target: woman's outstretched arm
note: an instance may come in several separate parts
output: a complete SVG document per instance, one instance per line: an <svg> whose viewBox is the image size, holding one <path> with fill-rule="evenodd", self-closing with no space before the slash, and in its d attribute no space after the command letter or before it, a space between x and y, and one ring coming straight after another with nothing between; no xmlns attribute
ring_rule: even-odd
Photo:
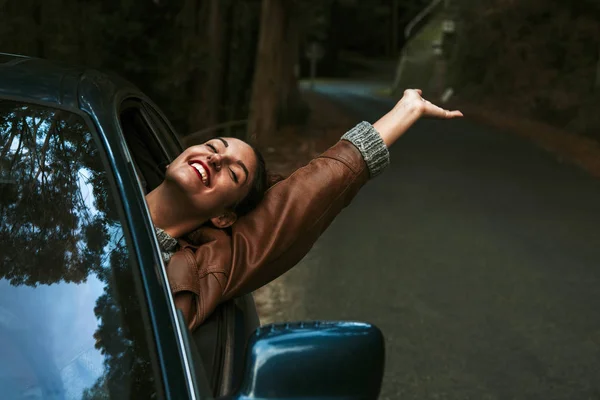
<svg viewBox="0 0 600 400"><path fill-rule="evenodd" d="M409 89L404 92L403 97L392 109L373 124L374 128L378 131L387 147L391 147L420 117L432 117L444 119L449 119L464 116L460 111L449 111L435 105L428 101L423 99L421 90L417 89Z"/></svg>
<svg viewBox="0 0 600 400"><path fill-rule="evenodd" d="M400 137L422 116L449 118L463 115L458 112L447 111L421 99L420 91L410 89L392 109L372 125L366 122L362 122L345 134L340 141L314 160L271 188L258 208L246 216L239 219L232 227L231 236L211 228L203 228L194 234L204 244L197 248L192 256L195 262L189 262L189 257L179 257L180 263L173 259L168 266L171 287L179 304L176 287L187 287L179 296L181 301L186 296L185 302L195 301L194 316L185 316L192 329L207 317L221 301L251 292L276 278L291 268L305 256L319 237L343 208L347 206L369 178L378 175L389 163L388 148ZM189 279L191 275L197 276L197 281L190 285ZM197 296L190 297L190 290ZM177 279L177 275L188 278Z"/></svg>
<svg viewBox="0 0 600 400"><path fill-rule="evenodd" d="M294 174L271 189L257 210L234 226L231 244L232 266L227 287L228 296L249 293L276 278L292 267L306 255L318 238L343 208L347 206L367 180L377 175L390 163L388 150L421 116L449 119L462 116L461 111L449 111L435 105L421 97L421 90L409 89L390 111L373 124L362 122L343 136L342 140L306 166L298 170Z"/></svg>

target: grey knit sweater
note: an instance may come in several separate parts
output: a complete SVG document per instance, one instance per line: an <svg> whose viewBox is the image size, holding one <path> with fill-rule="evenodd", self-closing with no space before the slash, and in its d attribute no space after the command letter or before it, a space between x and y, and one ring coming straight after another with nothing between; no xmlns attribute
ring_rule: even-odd
<svg viewBox="0 0 600 400"><path fill-rule="evenodd" d="M380 135L370 123L363 121L343 135L342 139L349 141L360 151L366 163L370 173L370 177L373 178L381 173L390 163L388 149Z"/></svg>
<svg viewBox="0 0 600 400"><path fill-rule="evenodd" d="M370 123L363 121L343 135L342 139L351 142L361 153L366 163L369 170L370 176L372 178L380 174L390 163L388 150L380 135ZM156 233L164 262L168 263L178 247L178 241L159 228L155 228Z"/></svg>

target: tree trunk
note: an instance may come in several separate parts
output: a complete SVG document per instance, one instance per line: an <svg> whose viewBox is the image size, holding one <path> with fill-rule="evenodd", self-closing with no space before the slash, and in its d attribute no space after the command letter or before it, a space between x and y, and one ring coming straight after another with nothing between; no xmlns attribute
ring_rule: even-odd
<svg viewBox="0 0 600 400"><path fill-rule="evenodd" d="M201 27L205 25L207 9L206 2L199 0L185 0L177 19L181 29L182 50L181 59L178 63L173 62L174 67L173 74L183 82L184 94L184 98L187 103L189 111L183 114L181 118L185 121L185 134L199 129L201 119L199 115L202 104L201 98L203 78L203 72L201 67L198 62L199 45L200 44L199 35ZM174 57L175 62L178 57Z"/></svg>
<svg viewBox="0 0 600 400"><path fill-rule="evenodd" d="M201 126L206 127L213 126L220 122L218 117L221 113L226 79L228 47L227 34L227 22L231 13L232 2L229 0L209 0L209 18L207 26L208 52L206 80L203 90L203 107Z"/></svg>
<svg viewBox="0 0 600 400"><path fill-rule="evenodd" d="M231 101L229 97L229 90L230 76L232 72L231 61L233 29L236 22L234 10L238 5L236 0L232 0L224 15L223 23L224 25L223 38L222 42L224 47L223 52L220 86L221 90L221 103L220 112L218 115L218 121L227 121L232 120L235 113L235 101Z"/></svg>
<svg viewBox="0 0 600 400"><path fill-rule="evenodd" d="M600 44L598 47L598 55L596 69L596 73L595 86L596 90L600 89Z"/></svg>
<svg viewBox="0 0 600 400"><path fill-rule="evenodd" d="M222 113L223 103L228 67L228 57L229 45L227 37L228 33L227 23L231 17L233 0L208 0L200 9L198 20L200 26L206 26L196 35L206 42L207 47L204 68L198 68L192 77L192 105L188 118L188 128L193 131L219 124Z"/></svg>
<svg viewBox="0 0 600 400"><path fill-rule="evenodd" d="M277 123L296 122L301 119L304 105L300 93L298 85L298 77L296 74L296 66L299 62L300 30L299 21L297 17L297 13L292 11L288 13L288 17L286 22L284 42L283 48L280 50L283 56L281 74L281 89L279 97L280 101L277 113Z"/></svg>
<svg viewBox="0 0 600 400"><path fill-rule="evenodd" d="M398 0L393 0L391 9L392 19L392 46L391 57L398 57L398 47L399 27L398 23L399 15L398 16L399 10L399 5Z"/></svg>
<svg viewBox="0 0 600 400"><path fill-rule="evenodd" d="M277 118L282 89L282 83L284 56L286 44L284 40L287 16L286 9L286 0L262 0L262 4L258 46L251 98L248 128L248 134L251 139L260 142L274 134L277 128Z"/></svg>

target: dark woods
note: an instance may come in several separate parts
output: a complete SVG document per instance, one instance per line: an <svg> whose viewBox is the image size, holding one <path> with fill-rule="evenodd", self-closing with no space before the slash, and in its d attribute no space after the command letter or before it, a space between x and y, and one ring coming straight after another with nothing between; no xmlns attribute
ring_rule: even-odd
<svg viewBox="0 0 600 400"><path fill-rule="evenodd" d="M185 133L207 127L225 118L247 116L255 54L255 45L258 32L260 1L213 0L209 1L183 0L173 2L144 0L108 1L49 1L34 0L25 2L4 1L0 26L0 48L5 51L80 64L115 72L134 82L162 107L181 133Z"/></svg>
<svg viewBox="0 0 600 400"><path fill-rule="evenodd" d="M459 49L451 66L454 84L464 95L476 100L483 99L506 110L536 118L581 134L600 140L600 117L596 110L600 102L600 3L596 0L584 0L573 2L554 0L523 0L517 1L495 0L478 1L470 0L456 0L459 10Z"/></svg>
<svg viewBox="0 0 600 400"><path fill-rule="evenodd" d="M306 47L310 42L317 41L326 48L321 71L331 74L336 72L337 55L342 48L366 53L370 56L393 55L389 1L381 0L370 2L323 0L133 0L100 2L67 0L59 1L26 0L25 2L3 1L0 5L0 51L16 53L81 64L116 72L134 82L163 108L180 133L187 134L228 121L248 120L247 134L262 139L274 134L281 123L302 121L307 112L298 92L298 77L307 74ZM396 1L396 11L401 15L396 24L396 47L401 45L401 28L427 1Z"/></svg>
<svg viewBox="0 0 600 400"><path fill-rule="evenodd" d="M306 117L306 108L298 92L298 78L308 74L306 50L309 43L318 42L325 50L318 72L330 76L344 75L339 58L342 51L358 53L365 57L395 59L404 44L403 29L430 1L422 0L178 0L73 1L5 0L0 3L0 51L45 57L117 72L138 85L163 108L180 133L185 135L228 121L242 121L241 132L226 132L263 139L273 135L282 123L299 123ZM508 1L504 0L445 0L446 6L457 10L457 50L449 66L448 85L476 102L484 98L513 109L592 136L600 124L593 109L598 100L600 81L600 4L595 0L574 2L535 0Z"/></svg>
<svg viewBox="0 0 600 400"><path fill-rule="evenodd" d="M238 136L268 139L282 123L300 122L307 116L297 81L307 74L306 47L316 41L325 48L320 72L330 76L344 76L342 52L353 52L368 58L396 59L403 44L402 29L429 1L389 0L366 1L336 0L132 0L114 1L36 0L0 0L0 51L42 57L116 72L135 83L160 105L182 135L228 121L247 120ZM3 247L0 277L15 286L32 287L85 282L95 276L104 286L93 310L97 318L96 347L104 356L106 371L84 394L84 398L128 397L128 393L152 387L144 324L135 322L142 313L135 295L127 248L105 172L97 154L97 147L82 121L74 115L16 103L0 102L0 204L1 212L0 237ZM458 13L457 53L451 60L448 86L475 102L481 99L600 139L600 53L600 8L596 0L572 2L557 0L455 0ZM131 387L122 386L124 375L130 376Z"/></svg>
<svg viewBox="0 0 600 400"><path fill-rule="evenodd" d="M24 2L3 1L0 25L0 50L79 64L116 72L137 84L162 107L182 134L197 131L224 121L247 119L250 113L250 133L261 136L273 133L277 121L291 113L291 108L300 106L294 69L298 56L298 49L307 32L301 19L311 19L311 14L326 6L328 1L240 0L192 0L168 1L134 0L101 2L85 1L50 1L33 0Z"/></svg>

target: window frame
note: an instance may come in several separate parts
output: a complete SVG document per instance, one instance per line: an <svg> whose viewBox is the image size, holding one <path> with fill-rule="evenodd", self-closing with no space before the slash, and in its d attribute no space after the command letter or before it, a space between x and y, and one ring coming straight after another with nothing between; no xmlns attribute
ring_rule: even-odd
<svg viewBox="0 0 600 400"><path fill-rule="evenodd" d="M196 380L195 384L202 396L224 395L237 384L243 372L246 349L246 342L249 336L260 324L252 296L247 295L239 299L226 302L221 304L206 323L217 323L220 327L217 341L223 344L222 353L222 361L218 366L219 370L215 376L209 376L204 366L205 361L196 343L197 337L202 327L191 333L185 328L182 338L184 347L187 351L190 365L197 372L192 374ZM171 161L178 156L184 149L181 139L168 120L156 105L147 99L135 98L130 98L123 101L120 112L125 108L137 107L154 139L158 142L165 156ZM249 322L253 314L256 318L256 322ZM205 387L212 393L205 394ZM209 382L216 383L215 388ZM248 307L252 308L253 312L248 311ZM163 139L170 143L164 143ZM160 255L160 247L157 250ZM247 326L251 326L249 332ZM167 149L168 145L172 152Z"/></svg>
<svg viewBox="0 0 600 400"><path fill-rule="evenodd" d="M155 127L162 133L169 143L168 146L171 147L173 159L177 157L184 149L181 139L169 121L155 104L146 99L142 101L143 116L147 119L148 124L153 131L155 137L161 144L166 152L167 150L165 144L161 141L157 132L152 129Z"/></svg>
<svg viewBox="0 0 600 400"><path fill-rule="evenodd" d="M144 194L144 188L128 146L121 122L121 115L124 111L134 108L140 113L152 137L159 145L164 156L171 162L183 151L182 144L172 126L160 111L149 99L138 96L129 96L122 99L117 111L118 126L124 150L128 153L128 160L137 182L139 191ZM187 377L191 399L207 399L212 398L210 391L212 390L205 379L206 375L200 360L195 352L192 336L188 331L182 314L175 306L174 299L171 293L166 272L166 266L162 259L160 247L154 232L153 225L147 203L143 200L143 206L147 220L152 228L152 246L154 254L158 259L164 282L169 292L169 302L177 320L175 327L176 334L179 344L181 358ZM166 143L162 140L170 141Z"/></svg>

